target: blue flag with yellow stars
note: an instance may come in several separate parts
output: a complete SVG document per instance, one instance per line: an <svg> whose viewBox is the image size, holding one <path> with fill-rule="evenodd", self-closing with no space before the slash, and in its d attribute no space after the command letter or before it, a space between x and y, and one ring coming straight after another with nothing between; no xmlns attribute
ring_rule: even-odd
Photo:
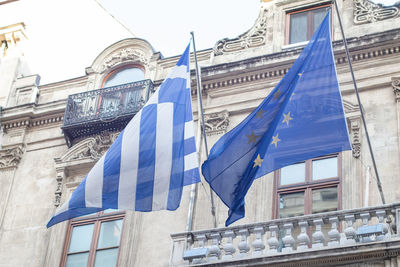
<svg viewBox="0 0 400 267"><path fill-rule="evenodd" d="M331 43L329 21L330 16L329 12L309 42L288 72L261 104L240 124L220 138L212 148L209 157L202 166L202 173L211 187L221 199L229 208L229 216L226 222L226 226L244 217L245 213L244 198L254 180L282 167L312 158L351 149L336 72Z"/></svg>

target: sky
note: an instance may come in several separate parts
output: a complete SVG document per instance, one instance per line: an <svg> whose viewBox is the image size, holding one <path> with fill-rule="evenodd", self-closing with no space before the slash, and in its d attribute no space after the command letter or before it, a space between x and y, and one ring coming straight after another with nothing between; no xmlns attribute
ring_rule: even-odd
<svg viewBox="0 0 400 267"><path fill-rule="evenodd" d="M251 28L258 16L261 4L259 0L157 0L146 1L140 0L97 0L100 4L134 33L137 37L145 39L151 43L156 51L160 51L164 57L174 56L182 53L190 39L190 32L194 31L196 46L197 50L212 48L217 41L226 37L235 37Z"/></svg>

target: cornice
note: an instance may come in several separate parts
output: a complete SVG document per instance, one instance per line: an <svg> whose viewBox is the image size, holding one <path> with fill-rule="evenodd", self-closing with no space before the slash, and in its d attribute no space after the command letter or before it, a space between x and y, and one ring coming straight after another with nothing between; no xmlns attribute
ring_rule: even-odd
<svg viewBox="0 0 400 267"><path fill-rule="evenodd" d="M303 47L295 47L297 48L288 49L281 52L255 57L240 61L227 63L205 67L202 67L202 89L205 90L213 89L251 82L258 80L281 77L285 75L297 57L302 51ZM400 29L360 37L348 39L350 54L353 63L396 54L400 54L400 47L398 41L400 38ZM333 42L335 61L337 65L347 64L347 61L342 40L338 40Z"/></svg>
<svg viewBox="0 0 400 267"><path fill-rule="evenodd" d="M59 123L63 121L66 100L62 100L61 101L57 101L39 105L33 104L22 105L4 109L2 115L2 127L6 130L13 128L24 127L34 127L46 125Z"/></svg>

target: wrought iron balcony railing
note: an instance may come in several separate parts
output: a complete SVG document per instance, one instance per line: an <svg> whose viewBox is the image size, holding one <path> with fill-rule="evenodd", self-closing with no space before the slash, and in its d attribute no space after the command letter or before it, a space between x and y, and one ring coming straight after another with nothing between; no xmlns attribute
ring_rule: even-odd
<svg viewBox="0 0 400 267"><path fill-rule="evenodd" d="M67 102L62 129L69 147L72 145L73 140L84 136L88 136L99 133L105 130L109 130L113 131L123 129L132 117L143 107L154 87L151 80L144 80L116 86L74 94L69 96Z"/></svg>
<svg viewBox="0 0 400 267"><path fill-rule="evenodd" d="M268 265L297 266L307 265L312 266L342 265L346 263L363 262L364 259L381 261L385 258L400 254L400 238L398 234L400 227L400 202L381 206L331 212L293 217L237 226L180 233L171 235L173 242L170 266L264 266Z"/></svg>

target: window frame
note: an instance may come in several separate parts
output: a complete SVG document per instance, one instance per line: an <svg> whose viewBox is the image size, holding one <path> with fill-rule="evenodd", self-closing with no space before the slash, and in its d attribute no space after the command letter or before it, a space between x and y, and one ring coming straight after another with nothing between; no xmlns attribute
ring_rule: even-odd
<svg viewBox="0 0 400 267"><path fill-rule="evenodd" d="M123 239L123 234L125 217L126 215L125 211L118 210L108 213L104 213L104 211L99 212L95 214L76 218L69 220L68 227L66 232L66 236L62 252L61 262L60 266L65 267L66 265L68 256L81 253L88 253L88 259L87 266L89 267L94 266L97 251L105 250L107 249L118 248L117 261L116 267L118 265L118 261L120 253L121 240ZM101 224L104 222L118 220L122 218L122 225L120 238L118 246L97 249L98 240L100 235ZM94 227L90 244L89 250L70 253L68 253L69 248L72 236L72 232L74 227L79 226L88 225L90 224L94 224Z"/></svg>
<svg viewBox="0 0 400 267"><path fill-rule="evenodd" d="M125 69L132 68L137 68L143 71L144 76L145 74L145 69L142 65L136 64L125 64L127 65L123 65L116 68L107 73L102 80L100 89L101 88L104 88L104 85L109 78L114 74Z"/></svg>
<svg viewBox="0 0 400 267"><path fill-rule="evenodd" d="M273 219L279 219L279 211L280 195L284 194L300 192L304 192L304 215L312 214L312 191L316 189L330 188L335 186L337 187L338 201L338 210L342 210L342 153L336 153L301 161L305 163L305 181L301 183L297 183L286 185L280 186L281 173L281 169L274 172L274 183L273 206ZM332 177L323 179L319 179L314 181L312 179L312 162L318 160L331 158L333 157L337 157L337 177Z"/></svg>
<svg viewBox="0 0 400 267"><path fill-rule="evenodd" d="M331 12L335 11L334 10L334 6L330 3L325 2L318 5L316 5L305 7L300 8L292 10L286 12L286 16L285 23L286 21L285 34L285 45L293 45L307 43L311 38L314 32L312 29L314 25L313 17L309 15L307 17L307 40L302 42L290 43L290 17L291 15L317 9L326 7L330 7L332 11ZM331 14L331 38L333 42L333 17ZM310 20L312 20L312 24L309 24Z"/></svg>

